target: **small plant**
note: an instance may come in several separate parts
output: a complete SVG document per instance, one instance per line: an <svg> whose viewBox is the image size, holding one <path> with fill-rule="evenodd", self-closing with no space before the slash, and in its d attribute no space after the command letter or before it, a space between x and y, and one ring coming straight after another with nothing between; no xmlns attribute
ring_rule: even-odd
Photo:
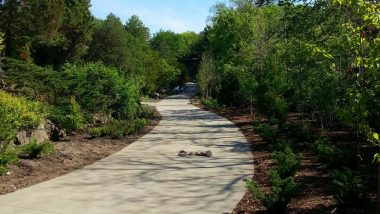
<svg viewBox="0 0 380 214"><path fill-rule="evenodd" d="M270 143L276 142L276 141L278 138L278 134L277 130L273 129L270 125L266 124L260 124L255 127L254 128L257 133L262 137L264 141L266 141Z"/></svg>
<svg viewBox="0 0 380 214"><path fill-rule="evenodd" d="M21 152L21 157L29 159L34 159L38 157L43 157L41 156L47 155L53 152L54 151L54 147L52 143L48 142L44 143L39 143L35 140L33 140L33 141L29 143L24 145L21 149L22 153Z"/></svg>
<svg viewBox="0 0 380 214"><path fill-rule="evenodd" d="M271 143L269 147L271 151L283 151L290 147L291 146L293 142L288 140L280 139L282 138L278 138L273 142Z"/></svg>
<svg viewBox="0 0 380 214"><path fill-rule="evenodd" d="M294 153L293 152L289 146L286 146L284 150L282 151L277 151L273 152L273 157L276 163L277 167L276 169L279 175L282 179L293 176L295 176L296 173L301 164L301 160L302 156L303 155Z"/></svg>
<svg viewBox="0 0 380 214"><path fill-rule="evenodd" d="M10 164L17 163L19 159L18 158L16 151L12 149L7 149L6 151L1 154L0 155L0 175L4 175L8 170L7 171L7 166Z"/></svg>
<svg viewBox="0 0 380 214"><path fill-rule="evenodd" d="M355 156L353 152L349 150L345 149L339 148L337 146L329 144L326 139L322 139L315 142L315 146L314 144L313 147L316 152L321 160L329 165L330 168L337 168L347 166L354 166L355 164Z"/></svg>
<svg viewBox="0 0 380 214"><path fill-rule="evenodd" d="M290 201L292 197L296 194L298 190L298 186L295 181L293 177L288 177L282 180L279 174L276 170L270 170L269 175L271 179L272 184L270 193L263 193L260 189L259 184L255 181L248 180L246 179L244 180L248 189L252 192L253 196L262 202L267 208L268 212L273 213L281 213L286 211L287 205Z"/></svg>
<svg viewBox="0 0 380 214"><path fill-rule="evenodd" d="M294 138L298 141L303 142L307 142L311 143L317 140L317 138L316 134L307 128L308 127L293 125L289 125L288 132L290 136L290 137Z"/></svg>
<svg viewBox="0 0 380 214"><path fill-rule="evenodd" d="M343 168L342 170L335 170L333 173L333 187L332 189L337 200L339 204L355 205L359 205L361 203L365 201L364 187L363 178L353 171L347 168Z"/></svg>
<svg viewBox="0 0 380 214"><path fill-rule="evenodd" d="M88 131L90 135L94 138L100 137L100 136L104 135L103 130L103 128L101 127L92 127L94 128L90 128Z"/></svg>
<svg viewBox="0 0 380 214"><path fill-rule="evenodd" d="M218 109L220 106L217 100L215 99L201 99L201 103L204 105L205 105L206 108L214 109Z"/></svg>

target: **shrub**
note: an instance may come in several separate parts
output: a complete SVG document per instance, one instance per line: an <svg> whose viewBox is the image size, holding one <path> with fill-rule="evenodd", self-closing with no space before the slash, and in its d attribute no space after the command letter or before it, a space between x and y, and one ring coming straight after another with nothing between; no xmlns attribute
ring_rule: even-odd
<svg viewBox="0 0 380 214"><path fill-rule="evenodd" d="M66 131L71 132L83 129L84 127L84 120L85 122L84 114L81 110L80 106L77 102L75 98L76 97L70 97L72 98L68 101L61 103L59 107L57 107L52 111L51 116L52 121L59 127L66 130Z"/></svg>
<svg viewBox="0 0 380 214"><path fill-rule="evenodd" d="M271 192L266 194L261 191L259 185L256 181L244 180L248 189L252 192L253 196L262 202L267 208L269 213L280 213L285 212L287 205L290 201L292 197L296 194L298 190L298 186L295 181L293 177L289 177L282 179L277 171L272 170L268 173L271 178L272 185L271 188Z"/></svg>
<svg viewBox="0 0 380 214"><path fill-rule="evenodd" d="M29 101L24 98L12 96L11 95L0 90L0 127L3 127L5 129L18 130L22 128L32 128L36 127L43 122L46 115L46 109L41 103Z"/></svg>
<svg viewBox="0 0 380 214"><path fill-rule="evenodd" d="M301 164L301 158L302 158L301 154L294 154L291 149L288 145L284 150L280 151L273 152L273 157L276 163L277 167L276 169L279 175L282 179L293 176L295 176L296 173Z"/></svg>
<svg viewBox="0 0 380 214"><path fill-rule="evenodd" d="M218 109L220 106L217 100L215 99L203 99L202 97L201 102L204 106L205 105L206 108L214 109Z"/></svg>
<svg viewBox="0 0 380 214"><path fill-rule="evenodd" d="M278 138L278 134L277 130L273 129L270 125L262 123L262 124L257 125L254 129L263 139L263 140L268 142L271 143L276 142L279 137Z"/></svg>
<svg viewBox="0 0 380 214"><path fill-rule="evenodd" d="M15 137L18 130L23 129L35 128L42 123L46 115L45 107L41 103L29 101L24 98L18 97L13 96L0 90L0 155L4 155L4 152L6 152L8 146ZM3 167L1 171L5 172L6 164L1 166Z"/></svg>
<svg viewBox="0 0 380 214"><path fill-rule="evenodd" d="M278 138L273 142L271 143L269 147L271 151L283 151L285 150L292 145L293 142L288 140L280 139L282 138Z"/></svg>
<svg viewBox="0 0 380 214"><path fill-rule="evenodd" d="M37 141L33 140L33 141L29 143L24 145L21 149L22 153L21 152L21 157L30 159L34 159L38 157L43 157L41 156L47 155L53 152L54 151L54 147L52 143L48 142L44 143L38 143Z"/></svg>
<svg viewBox="0 0 380 214"><path fill-rule="evenodd" d="M94 128L90 128L88 131L91 136L95 138L104 135L104 132L102 127L92 127Z"/></svg>
<svg viewBox="0 0 380 214"><path fill-rule="evenodd" d="M346 166L354 166L355 164L355 156L353 152L349 150L341 148L338 148L337 146L329 144L328 143L325 139L320 140L316 141L313 147L316 152L321 160L322 161L328 164L328 166L332 168L336 168Z"/></svg>
<svg viewBox="0 0 380 214"><path fill-rule="evenodd" d="M303 142L307 142L311 143L317 140L317 135L310 130L306 127L294 125L289 125L288 132L290 136L290 137L294 138L298 141Z"/></svg>
<svg viewBox="0 0 380 214"><path fill-rule="evenodd" d="M365 201L364 187L362 177L353 171L347 168L343 168L342 170L335 170L333 173L333 187L332 189L337 200L339 204L355 205L359 205L361 203Z"/></svg>
<svg viewBox="0 0 380 214"><path fill-rule="evenodd" d="M7 171L7 166L10 164L18 162L18 157L15 150L9 149L7 149L7 150L0 154L0 175L4 175Z"/></svg>

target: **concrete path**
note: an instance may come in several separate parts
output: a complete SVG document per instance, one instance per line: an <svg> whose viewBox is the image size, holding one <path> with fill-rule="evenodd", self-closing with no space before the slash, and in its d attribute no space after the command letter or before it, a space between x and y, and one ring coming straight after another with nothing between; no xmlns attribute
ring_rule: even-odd
<svg viewBox="0 0 380 214"><path fill-rule="evenodd" d="M141 213L148 214L152 213L165 214L199 213L218 214L231 212L246 191L242 179L253 174L252 155L244 137L238 129L230 122L214 114L199 109L189 104L188 96L173 96L156 104L163 117L161 122L154 130L123 150L113 155L82 169L10 194L0 197L0 214L81 214L108 214ZM200 157L182 158L177 156L178 150L197 151L212 150L213 158Z"/></svg>

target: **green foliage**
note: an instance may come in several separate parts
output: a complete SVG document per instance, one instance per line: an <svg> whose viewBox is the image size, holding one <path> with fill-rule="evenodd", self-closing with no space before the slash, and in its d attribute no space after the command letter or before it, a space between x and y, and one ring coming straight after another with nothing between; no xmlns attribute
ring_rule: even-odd
<svg viewBox="0 0 380 214"><path fill-rule="evenodd" d="M211 56L207 54L202 55L202 59L198 73L197 79L199 88L202 92L202 96L206 99L212 99L213 91L218 83L217 72L215 62L212 56Z"/></svg>
<svg viewBox="0 0 380 214"><path fill-rule="evenodd" d="M18 158L16 151L13 149L9 149L9 148L2 152L0 154L0 176L5 174L7 171L7 166L10 164L17 163L19 159Z"/></svg>
<svg viewBox="0 0 380 214"><path fill-rule="evenodd" d="M37 141L33 140L33 141L29 143L22 146L21 151L21 157L24 157L29 159L33 159L47 155L48 155L54 151L54 147L52 143L48 142L42 143L38 143Z"/></svg>
<svg viewBox="0 0 380 214"><path fill-rule="evenodd" d="M313 147L316 152L321 160L329 165L329 167L333 168L337 168L344 167L344 166L351 167L355 166L355 156L353 152L353 151L346 149L340 148L334 145L329 144L326 140L319 140L314 143Z"/></svg>
<svg viewBox="0 0 380 214"><path fill-rule="evenodd" d="M273 152L272 155L275 161L277 167L276 170L277 171L279 176L283 179L289 177L294 177L297 171L301 164L301 160L302 156L303 155L294 153L293 152L289 146L287 146L282 150Z"/></svg>
<svg viewBox="0 0 380 214"><path fill-rule="evenodd" d="M101 137L104 133L102 132L104 132L102 127L92 127L94 128L90 128L88 131L89 134L94 138Z"/></svg>
<svg viewBox="0 0 380 214"><path fill-rule="evenodd" d="M287 130L286 130L290 137L294 138L295 139L300 142L305 142L312 143L316 141L317 139L317 135L312 131L306 127L304 126L295 125L289 124Z"/></svg>
<svg viewBox="0 0 380 214"><path fill-rule="evenodd" d="M38 102L33 102L21 97L16 97L9 94L5 92L0 90L0 130L18 130L22 128L32 128L36 127L42 123L46 115L46 111L44 106Z"/></svg>
<svg viewBox="0 0 380 214"><path fill-rule="evenodd" d="M265 141L271 143L275 143L279 137L278 136L278 131L273 128L269 125L265 123L262 123L253 128L263 139Z"/></svg>
<svg viewBox="0 0 380 214"><path fill-rule="evenodd" d="M77 60L83 55L90 40L90 33L92 22L92 18L89 1L71 0L22 0L18 1L10 0L6 0L0 7L0 23L0 28L5 32L6 54L7 57L12 57L27 61L33 61L40 65L52 65L57 67L68 60L72 61Z"/></svg>
<svg viewBox="0 0 380 214"><path fill-rule="evenodd" d="M149 123L148 119L143 118L142 119L120 120L112 120L102 126L98 127L94 127L89 129L89 134L93 137L109 136L113 138L114 139L119 139L127 135L133 134L137 133L146 127Z"/></svg>
<svg viewBox="0 0 380 214"><path fill-rule="evenodd" d="M71 97L71 98L68 102L64 103L60 103L59 107L53 110L53 111L50 116L53 122L58 125L61 129L65 129L66 131L71 132L79 130L83 130L85 121L84 115L79 104L77 102L75 98L76 97Z"/></svg>
<svg viewBox="0 0 380 214"><path fill-rule="evenodd" d="M337 200L339 204L346 205L363 205L365 197L364 181L360 175L353 171L347 168L342 169L333 171L333 187L332 189Z"/></svg>
<svg viewBox="0 0 380 214"><path fill-rule="evenodd" d="M216 109L220 108L220 105L216 99L203 99L202 97L201 102L206 108L212 109Z"/></svg>
<svg viewBox="0 0 380 214"><path fill-rule="evenodd" d="M271 170L269 173L271 180L272 185L271 188L271 192L266 194L261 191L257 182L255 181L245 180L246 185L248 189L252 192L253 196L261 201L267 208L269 213L281 213L285 212L287 205L290 201L292 197L296 194L298 190L298 186L295 182L293 177L288 177L282 180L277 171Z"/></svg>

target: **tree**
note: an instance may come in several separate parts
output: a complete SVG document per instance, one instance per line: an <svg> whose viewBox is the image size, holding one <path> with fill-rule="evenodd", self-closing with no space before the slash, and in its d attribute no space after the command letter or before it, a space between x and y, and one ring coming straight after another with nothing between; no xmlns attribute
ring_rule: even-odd
<svg viewBox="0 0 380 214"><path fill-rule="evenodd" d="M125 26L126 30L128 31L130 35L139 40L139 42L147 42L149 39L150 35L149 30L143 23L139 18L138 16L134 15L130 17Z"/></svg>
<svg viewBox="0 0 380 214"><path fill-rule="evenodd" d="M197 79L198 81L198 85L205 99L212 99L213 91L213 90L217 84L218 77L216 71L217 73L217 71L214 59L208 54L203 54L202 59Z"/></svg>
<svg viewBox="0 0 380 214"><path fill-rule="evenodd" d="M126 30L120 19L113 14L109 14L104 21L100 20L96 20L93 32L92 40L89 49L87 57L89 61L100 61L106 64L106 65L115 67L121 69L126 69L131 54L128 45L129 38L130 36Z"/></svg>

